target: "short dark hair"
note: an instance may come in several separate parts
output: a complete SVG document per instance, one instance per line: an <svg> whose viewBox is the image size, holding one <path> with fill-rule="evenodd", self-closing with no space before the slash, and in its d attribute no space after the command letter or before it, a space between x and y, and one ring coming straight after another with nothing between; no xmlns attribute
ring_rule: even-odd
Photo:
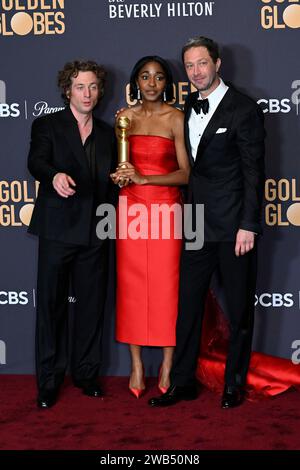
<svg viewBox="0 0 300 470"><path fill-rule="evenodd" d="M98 80L99 94L99 99L103 96L104 92L104 87L106 75L106 72L103 66L98 64L94 61L90 60L74 60L76 61L69 62L65 64L63 69L58 72L58 80L57 78L58 86L62 91L61 95L66 105L69 103L69 99L66 93L70 90L72 83L72 78L76 78L80 72L85 72L89 71L93 72L96 76Z"/></svg>
<svg viewBox="0 0 300 470"><path fill-rule="evenodd" d="M140 71L147 63L151 62L155 62L161 65L164 71L166 78L166 86L165 90L166 96L166 101L172 101L174 98L173 82L173 78L172 73L168 64L164 59L158 56L154 55L155 56L146 56L140 59L135 65L131 73L130 80L130 87L129 91L130 97L133 100L137 99L138 95L138 88L136 82L138 75Z"/></svg>
<svg viewBox="0 0 300 470"><path fill-rule="evenodd" d="M210 56L214 63L216 63L218 58L220 58L219 47L218 43L209 38L202 36L197 36L189 39L182 49L182 61L184 64L184 55L186 51L194 47L205 47L208 51Z"/></svg>

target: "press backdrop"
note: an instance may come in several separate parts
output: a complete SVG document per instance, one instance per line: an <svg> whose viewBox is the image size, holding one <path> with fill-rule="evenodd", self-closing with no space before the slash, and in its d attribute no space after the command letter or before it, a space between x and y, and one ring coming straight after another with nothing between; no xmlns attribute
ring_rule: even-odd
<svg viewBox="0 0 300 470"><path fill-rule="evenodd" d="M176 105L182 106L189 88L180 58L181 47L189 37L201 34L213 38L220 43L222 50L222 77L255 98L265 112L267 135L266 165L268 178L265 191L264 236L260 243L259 272L256 303L255 349L282 357L300 359L300 291L299 254L300 197L299 172L300 74L298 45L300 36L300 0L234 0L158 2L131 0L0 0L0 280L0 373L34 373L34 341L37 240L26 232L36 194L36 186L26 167L31 123L35 117L58 110L63 105L56 84L57 71L61 69L65 62L77 58L91 58L105 65L108 71L108 80L105 95L98 112L103 119L112 124L116 110L127 103L126 87L132 66L142 55L159 54L170 62L175 77ZM104 329L103 372L110 375L128 374L128 358L127 347L114 343L114 328L113 273L110 275L110 290ZM149 373L155 374L160 352L150 348L144 351Z"/></svg>

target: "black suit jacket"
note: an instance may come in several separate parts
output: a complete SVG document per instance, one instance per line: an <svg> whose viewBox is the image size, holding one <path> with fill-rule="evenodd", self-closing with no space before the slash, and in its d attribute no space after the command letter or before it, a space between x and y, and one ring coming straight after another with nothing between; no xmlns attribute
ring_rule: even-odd
<svg viewBox="0 0 300 470"><path fill-rule="evenodd" d="M96 222L95 211L98 204L110 202L116 204L117 196L115 186L111 183L109 175L117 165L115 147L115 139L113 129L99 119L93 118L93 127L95 135L96 155L96 168L95 181L93 181L87 158L82 143L76 120L68 106L65 110L36 119L32 126L31 142L28 160L28 168L33 177L40 182L39 192L28 231L45 238L72 244L89 245L91 238L91 231L95 228ZM52 183L53 177L58 172L63 172L72 177L76 184L76 192L73 196L66 198L59 196L54 189ZM96 242L102 243L93 237Z"/></svg>
<svg viewBox="0 0 300 470"><path fill-rule="evenodd" d="M190 94L186 100L185 109L185 139L192 167L188 192L188 202L195 204L204 204L205 241L234 241L239 228L259 233L261 232L261 209L264 186L264 140L265 134L263 113L260 107L250 98L230 87L217 108L203 134L198 148L196 160L192 158L189 136L188 122L192 108L191 104L197 92ZM217 129L222 129L227 131L217 134Z"/></svg>

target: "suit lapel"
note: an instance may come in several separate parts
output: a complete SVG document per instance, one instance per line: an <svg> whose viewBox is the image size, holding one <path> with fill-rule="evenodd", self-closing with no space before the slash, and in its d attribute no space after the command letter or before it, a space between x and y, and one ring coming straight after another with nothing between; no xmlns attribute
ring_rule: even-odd
<svg viewBox="0 0 300 470"><path fill-rule="evenodd" d="M192 155L192 151L191 146L189 135L189 124L188 126L189 119L191 114L192 106L191 104L193 100L195 95L198 95L198 92L194 92L187 96L184 108L184 126L185 142L191 166L194 166L195 161Z"/></svg>
<svg viewBox="0 0 300 470"><path fill-rule="evenodd" d="M229 88L227 92L221 101L216 109L205 130L200 141L197 151L196 163L203 153L205 149L215 134L219 127L226 127L224 123L228 122L227 116L232 113L234 109L233 99L233 91Z"/></svg>
<svg viewBox="0 0 300 470"><path fill-rule="evenodd" d="M103 130L103 129L99 123L99 121L94 118L93 124L95 132L96 146L96 171L97 175L100 175L100 179L104 179L106 182L108 176L110 172L111 160L111 153L110 142L107 137L107 134Z"/></svg>

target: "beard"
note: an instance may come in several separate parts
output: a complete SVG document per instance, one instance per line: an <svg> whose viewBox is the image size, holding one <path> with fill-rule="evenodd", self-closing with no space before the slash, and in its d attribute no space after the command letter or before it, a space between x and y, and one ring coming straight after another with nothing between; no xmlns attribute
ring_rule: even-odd
<svg viewBox="0 0 300 470"><path fill-rule="evenodd" d="M208 82L203 84L204 85L199 85L195 83L192 84L197 88L198 91L203 92L209 90L212 86L216 80L218 76L216 72L212 77L211 76Z"/></svg>

